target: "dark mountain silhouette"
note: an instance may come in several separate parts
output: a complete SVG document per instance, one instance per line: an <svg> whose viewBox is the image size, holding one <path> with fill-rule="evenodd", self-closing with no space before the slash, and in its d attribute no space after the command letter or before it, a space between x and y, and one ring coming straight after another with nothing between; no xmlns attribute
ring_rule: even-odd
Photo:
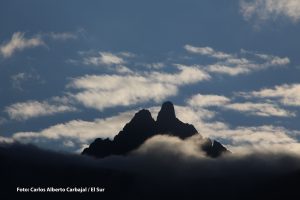
<svg viewBox="0 0 300 200"><path fill-rule="evenodd" d="M126 124L122 131L121 131L114 137L113 141L106 139L97 138L90 146L83 151L82 154L102 158L111 155L125 155L131 151L136 149L145 142L145 141L153 136L160 134L164 134L178 137L182 139L185 139L199 133L198 132L193 125L181 122L176 116L173 104L170 102L164 102L158 114L156 122L152 117L149 111L144 109L137 112L133 118L130 122ZM209 139L204 139L203 137L204 142L201 148L208 156L213 157L218 157L224 153L229 152L222 144L216 141L212 141Z"/></svg>
<svg viewBox="0 0 300 200"><path fill-rule="evenodd" d="M0 142L0 195L2 199L56 199L68 198L75 199L171 199L208 199L212 200L229 199L235 200L246 199L295 199L299 196L300 160L297 156L285 154L255 154L241 157L225 156L221 159L187 158L169 157L167 153L162 156L155 154L149 155L126 156L126 159L119 157L108 157L104 159L94 159L90 157L44 150L31 145L17 144L10 144L3 147ZM45 188L52 187L56 188L91 187L105 188L105 193L89 192L79 193L57 192L17 192L17 187L24 188Z"/></svg>

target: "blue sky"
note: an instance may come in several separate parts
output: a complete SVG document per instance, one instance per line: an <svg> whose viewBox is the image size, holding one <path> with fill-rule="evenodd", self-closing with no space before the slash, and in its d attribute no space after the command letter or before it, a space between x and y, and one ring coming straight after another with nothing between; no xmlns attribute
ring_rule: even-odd
<svg viewBox="0 0 300 200"><path fill-rule="evenodd" d="M238 0L229 2L224 0L206 0L202 1L190 0L143 1L139 0L121 1L112 0L102 1L11 1L2 0L0 4L0 95L0 140L8 142L16 141L35 144L48 149L78 152L97 137L113 137L132 117L138 109L147 108L151 110L154 118L162 102L170 100L175 104L178 117L183 121L194 124L199 132L206 137L220 140L233 151L260 149L286 149L299 151L300 127L299 123L300 91L300 39L300 3L296 0Z"/></svg>

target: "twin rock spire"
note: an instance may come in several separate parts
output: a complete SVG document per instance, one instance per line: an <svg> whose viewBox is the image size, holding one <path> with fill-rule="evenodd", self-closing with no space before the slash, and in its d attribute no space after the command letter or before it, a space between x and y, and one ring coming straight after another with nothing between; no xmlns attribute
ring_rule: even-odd
<svg viewBox="0 0 300 200"><path fill-rule="evenodd" d="M96 157L100 158L105 157L111 155L125 155L131 151L137 149L141 145L148 139L153 136L160 134L172 135L184 139L199 133L194 127L195 126L182 122L176 118L174 106L171 102L164 102L158 114L156 122L152 117L149 111L144 109L137 112L130 122L125 125L122 131L121 131L115 136L113 140L97 138L90 146L83 151L82 154ZM209 139L202 139L205 140L201 148L208 156L213 157L217 157L224 153L229 152L226 148L216 141L212 141Z"/></svg>

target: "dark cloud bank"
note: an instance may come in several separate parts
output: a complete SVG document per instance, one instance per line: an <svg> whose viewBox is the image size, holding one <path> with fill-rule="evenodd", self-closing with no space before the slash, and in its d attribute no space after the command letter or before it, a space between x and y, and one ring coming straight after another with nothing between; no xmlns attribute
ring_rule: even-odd
<svg viewBox="0 0 300 200"><path fill-rule="evenodd" d="M23 198L30 196L41 198L41 196L64 195L72 199L95 195L97 199L110 199L114 198L129 199L160 199L164 198L173 199L270 199L284 199L298 195L298 183L300 179L300 159L298 155L286 153L254 152L250 154L226 153L216 158L210 157L206 150L202 148L205 141L199 134L184 139L170 135L155 135L147 140L134 151L130 151L125 155L109 155L103 158L97 159L93 157L84 155L76 155L54 152L40 149L34 146L15 143L0 145L0 158L1 194L10 197L17 195ZM16 187L91 187L105 187L105 192L101 193L16 193ZM126 135L126 125L122 134ZM132 127L134 120L127 126Z"/></svg>

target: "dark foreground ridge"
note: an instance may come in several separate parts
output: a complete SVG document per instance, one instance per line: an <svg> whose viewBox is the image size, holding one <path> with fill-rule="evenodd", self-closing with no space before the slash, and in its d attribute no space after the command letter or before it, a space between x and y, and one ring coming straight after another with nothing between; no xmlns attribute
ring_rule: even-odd
<svg viewBox="0 0 300 200"><path fill-rule="evenodd" d="M144 109L137 112L133 118L130 122L126 124L122 131L121 131L115 136L113 140L97 138L90 146L83 151L82 154L91 156L101 158L111 155L125 155L135 149L142 145L145 141L153 136L160 134L175 136L180 138L185 139L194 135L199 134L193 125L181 122L180 120L176 118L175 110L173 104L170 102L164 102L158 114L156 122L152 117L149 111ZM222 144L216 141L211 141L210 139L202 138L204 140L203 144L202 149L208 156L213 157L217 157L223 154L229 152Z"/></svg>
<svg viewBox="0 0 300 200"><path fill-rule="evenodd" d="M17 144L0 145L0 193L1 199L76 199L173 199L208 199L212 200L229 199L234 200L273 199L298 199L299 194L300 166L300 161L299 157L282 153L275 154L254 154L241 157L228 154L219 159L179 157L175 157L170 154L154 154L150 152L144 155L110 156L103 159L93 159L92 157L61 153L40 149L31 145ZM105 192L72 192L17 192L17 187L30 189L65 188L105 188Z"/></svg>

